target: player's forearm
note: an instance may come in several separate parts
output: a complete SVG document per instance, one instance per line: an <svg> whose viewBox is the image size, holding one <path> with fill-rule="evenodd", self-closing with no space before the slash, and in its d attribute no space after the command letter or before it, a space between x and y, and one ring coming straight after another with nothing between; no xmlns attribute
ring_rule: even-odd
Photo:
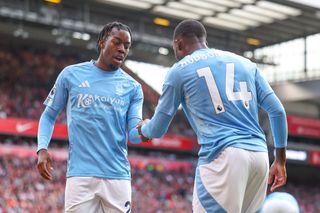
<svg viewBox="0 0 320 213"><path fill-rule="evenodd" d="M286 162L286 148L276 148L276 153L275 160L282 165L284 165Z"/></svg>
<svg viewBox="0 0 320 213"><path fill-rule="evenodd" d="M146 124L142 126L141 130L143 135L148 138L159 138L163 136L167 131L170 123L172 119L172 117L164 113L160 112L156 112L155 114L150 121Z"/></svg>
<svg viewBox="0 0 320 213"><path fill-rule="evenodd" d="M277 148L283 148L287 146L287 142L288 132L287 124L285 112L282 113L284 114L274 117L269 117L271 128L274 139L274 146Z"/></svg>
<svg viewBox="0 0 320 213"><path fill-rule="evenodd" d="M267 97L264 101L262 107L267 111L269 118L270 121L270 125L274 139L274 146L277 148L283 148L287 146L288 129L287 124L286 114L284 109L281 103L277 97L273 94Z"/></svg>
<svg viewBox="0 0 320 213"><path fill-rule="evenodd" d="M39 121L38 136L38 146L37 151L41 150L42 149L47 149L52 136L55 121L58 114L58 112L49 107L46 107L46 108L42 114Z"/></svg>
<svg viewBox="0 0 320 213"><path fill-rule="evenodd" d="M129 132L128 136L129 134L129 139L131 143L136 144L140 143L141 141L141 137L140 139L138 131L136 127L136 125L142 120L139 118L134 118L129 120Z"/></svg>

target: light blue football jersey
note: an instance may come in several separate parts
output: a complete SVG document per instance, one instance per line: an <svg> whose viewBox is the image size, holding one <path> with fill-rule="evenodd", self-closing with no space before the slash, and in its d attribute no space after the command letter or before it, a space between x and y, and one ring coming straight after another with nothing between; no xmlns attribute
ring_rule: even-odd
<svg viewBox="0 0 320 213"><path fill-rule="evenodd" d="M47 98L44 104L59 112L67 105L67 119L69 142L69 155L67 172L67 176L91 176L115 179L131 179L130 166L127 157L128 126L131 120L139 121L142 117L143 92L140 84L127 74L121 69L114 71L104 71L95 66L95 61L91 61L73 65L66 67L60 74L57 79L55 84Z"/></svg>
<svg viewBox="0 0 320 213"><path fill-rule="evenodd" d="M229 52L213 49L206 48L195 51L178 62L168 71L163 88L163 93L156 110L155 116L160 112L173 117L180 102L189 122L197 135L198 142L201 146L199 153L199 164L209 163L226 147L231 146L253 151L267 151L266 139L263 130L259 127L258 112L258 107L263 100L269 95L274 93L270 86L262 76L256 65L249 60L235 54Z"/></svg>

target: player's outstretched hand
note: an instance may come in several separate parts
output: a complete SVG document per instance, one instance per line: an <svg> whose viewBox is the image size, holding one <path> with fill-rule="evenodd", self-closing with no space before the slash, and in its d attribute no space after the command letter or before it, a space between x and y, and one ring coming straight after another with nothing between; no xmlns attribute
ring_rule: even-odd
<svg viewBox="0 0 320 213"><path fill-rule="evenodd" d="M143 125L149 122L149 119L146 119L142 120L138 123L136 127L138 130L139 136L142 142L150 142L151 140L151 138L148 138L143 135L141 129Z"/></svg>
<svg viewBox="0 0 320 213"><path fill-rule="evenodd" d="M286 168L285 163L282 163L276 160L275 160L271 166L270 169L269 173L268 184L271 184L271 189L270 187L271 192L274 192L276 189L281 187L286 184L287 178Z"/></svg>
<svg viewBox="0 0 320 213"><path fill-rule="evenodd" d="M52 170L53 170L51 157L50 156L47 150L43 149L41 149L38 153L38 161L37 166L39 174L45 179L48 180L52 180Z"/></svg>

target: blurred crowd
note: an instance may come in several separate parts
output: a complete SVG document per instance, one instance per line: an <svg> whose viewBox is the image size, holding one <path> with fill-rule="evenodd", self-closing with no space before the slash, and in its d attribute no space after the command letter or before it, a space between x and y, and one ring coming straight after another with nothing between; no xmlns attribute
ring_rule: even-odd
<svg viewBox="0 0 320 213"><path fill-rule="evenodd" d="M292 183L289 182L284 189L285 190L293 195L297 200L299 204L301 213L319 213L320 211L320 183L316 181L315 182L315 183L302 182Z"/></svg>
<svg viewBox="0 0 320 213"><path fill-rule="evenodd" d="M63 212L64 202L64 190L66 178L65 176L66 168L66 161L62 160L55 160L53 164L54 170L54 177L52 182L44 181L38 173L36 167L36 158L32 157L26 158L22 158L12 155L0 156L0 213L50 213L59 213ZM191 212L191 206L193 179L193 171L188 172L176 171L166 171L162 169L165 167L155 167L151 165L147 165L144 167L132 167L132 213L170 213L168 212L182 213Z"/></svg>
<svg viewBox="0 0 320 213"><path fill-rule="evenodd" d="M54 160L53 164L54 170L53 181L49 182L42 179L38 173L36 167L36 157L30 157L24 158L13 155L2 155L0 159L0 213L48 213L59 213L63 212L64 200L64 190L66 178L65 174L67 165L65 160ZM162 166L145 163L143 166L137 164L132 166L132 213L183 213L192 212L192 195L194 179L194 167L188 171L182 170L168 171ZM319 183L289 183L281 190L293 194L297 199L300 206L301 213L316 213L320 212L320 187ZM143 157L148 160L148 155Z"/></svg>
<svg viewBox="0 0 320 213"><path fill-rule="evenodd" d="M7 213L37 212L46 212L59 213L63 212L64 198L64 194L65 174L66 166L65 162L55 162L55 177L52 182L48 183L41 179L36 169L36 158L26 158L22 159L15 156L1 156L0 161L0 212Z"/></svg>
<svg viewBox="0 0 320 213"><path fill-rule="evenodd" d="M37 52L26 49L15 49L0 47L0 90L1 94L0 99L0 118L13 117L35 119L39 119L41 113L43 109L42 103L53 85L56 77L63 68L68 65L76 62L76 57L57 57L45 52ZM63 112L58 119L58 122L65 122L65 115Z"/></svg>

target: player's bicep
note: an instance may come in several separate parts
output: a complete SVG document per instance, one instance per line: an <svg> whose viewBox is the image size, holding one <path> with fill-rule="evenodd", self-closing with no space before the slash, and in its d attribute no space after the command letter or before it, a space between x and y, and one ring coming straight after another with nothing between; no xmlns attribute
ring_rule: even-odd
<svg viewBox="0 0 320 213"><path fill-rule="evenodd" d="M277 96L273 93L271 93L260 103L260 107L265 110L268 114L269 117L275 117L280 116L286 113L283 106Z"/></svg>
<svg viewBox="0 0 320 213"><path fill-rule="evenodd" d="M174 116L181 102L181 93L179 89L179 88L176 87L171 85L165 84L163 86L162 94L160 97L156 110L157 111L164 113L170 116Z"/></svg>
<svg viewBox="0 0 320 213"><path fill-rule="evenodd" d="M268 97L269 95L274 93L271 87L267 81L264 77L259 69L256 70L255 83L257 95L257 100L260 107L261 105L261 104L264 100L264 99Z"/></svg>

